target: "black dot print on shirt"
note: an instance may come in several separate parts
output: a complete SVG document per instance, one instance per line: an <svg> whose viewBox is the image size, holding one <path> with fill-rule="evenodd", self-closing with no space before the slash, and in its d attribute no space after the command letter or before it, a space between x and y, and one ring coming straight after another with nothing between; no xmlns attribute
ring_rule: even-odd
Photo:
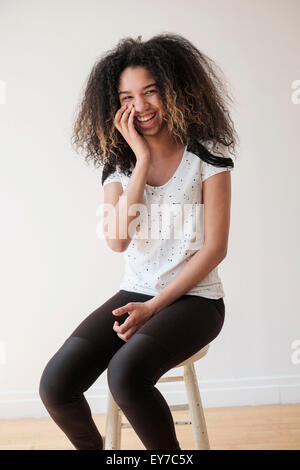
<svg viewBox="0 0 300 470"><path fill-rule="evenodd" d="M183 189L183 178L177 177L179 185L175 184L171 189L173 194L163 189L164 194L160 194L160 196L165 202L169 201L169 204L181 204L185 202L192 201L196 206L202 203L194 200L195 198L195 188L201 187L201 183L197 182L198 175L195 171L193 175L187 174L188 178L190 178L190 184L188 184L188 194L184 193L182 198L182 194L176 193L176 189L181 190ZM191 252L187 249L189 245L189 238L185 238L181 240L177 240L175 246L170 247L170 242L162 240L164 239L160 237L165 234L165 230L159 230L160 235L159 239L163 247L157 247L159 251L159 260L163 259L167 261L168 265L172 267L172 265L175 261L174 256L182 257L186 261ZM161 261L157 263L151 260L150 259L151 253L145 249L145 244L144 247L145 263L143 263L144 271L138 272L138 281L134 283L134 279L128 281L129 285L134 285L137 289L138 292L143 285L155 289L152 283L144 281L142 273L146 270L147 274L153 270L154 278L155 278L156 265L160 266ZM157 283L161 288L165 287L167 283L161 281L164 273L162 271L161 276L157 276ZM154 191L147 194L158 197L158 193ZM147 241L148 249L152 247L152 243ZM175 276L175 272L171 272L170 280ZM159 213L159 219L161 220L163 214ZM176 196L171 202L172 196L178 195L178 199ZM150 196L150 202L156 200ZM193 214L189 214L191 221L193 218ZM134 255L136 254L133 250L129 251ZM173 258L167 258L170 253ZM203 287L199 291L204 292ZM149 268L144 269L148 264ZM187 220L187 224L189 225L189 220ZM185 181L185 183L189 183L189 181ZM151 218L148 213L148 218ZM136 259L139 259L137 254ZM132 260L132 255L130 261Z"/></svg>

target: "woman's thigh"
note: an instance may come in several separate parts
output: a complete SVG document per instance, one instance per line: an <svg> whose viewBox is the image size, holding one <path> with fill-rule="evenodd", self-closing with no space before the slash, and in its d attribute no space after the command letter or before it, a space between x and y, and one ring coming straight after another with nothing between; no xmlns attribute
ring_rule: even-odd
<svg viewBox="0 0 300 470"><path fill-rule="evenodd" d="M151 317L135 334L142 333L156 338L163 348L173 355L181 349L190 352L197 351L213 340L221 331L225 317L225 306L222 298L216 300L194 295L183 295ZM119 291L86 317L73 331L70 336L84 338L100 349L103 356L107 356L108 360L125 343L112 328L116 318L112 313L113 310L130 302L144 302L153 298L153 296L124 290ZM120 326L130 314L126 313L117 317Z"/></svg>
<svg viewBox="0 0 300 470"><path fill-rule="evenodd" d="M160 376L172 367L189 357L214 339L220 331L223 325L225 309L222 298L217 301L196 296L184 295L149 319L127 342L121 339L113 329L115 318L111 311L130 302L144 302L154 297L144 294L120 290L84 319L72 332L54 356L49 361L43 373L42 379L43 389L54 402L65 402L72 392L72 399L87 390L108 366L111 360L111 366L119 364L118 369L126 370L119 365L125 362L129 368L137 370L139 365L146 371L149 379L155 383ZM117 317L120 325L125 321L129 313ZM141 360L143 364L135 364L136 360Z"/></svg>
<svg viewBox="0 0 300 470"><path fill-rule="evenodd" d="M156 340L164 350L169 357L173 358L174 362L179 363L191 356L215 339L222 329L225 317L225 307L223 298L217 299L208 299L200 296L190 295L183 295L172 303L150 318L136 333L150 336Z"/></svg>
<svg viewBox="0 0 300 470"><path fill-rule="evenodd" d="M150 384L154 385L163 374L191 356L216 338L222 329L225 316L225 307L223 299L208 299L198 296L184 295L154 315L138 330L128 340L114 355L108 365L108 383L111 391L119 403L125 404L130 401L132 394L137 390L136 396L140 396L141 388L145 391L145 387Z"/></svg>
<svg viewBox="0 0 300 470"><path fill-rule="evenodd" d="M140 301L141 297L130 294L126 291L119 291L111 297L99 307L87 316L72 332L67 338L58 350L47 363L42 375L40 383L40 393L44 397L45 401L57 404L73 400L89 388L107 367L109 362L116 352L126 344L117 334L113 329L113 325L115 318L111 311L131 301ZM124 322L129 314L127 313L119 317L120 325Z"/></svg>

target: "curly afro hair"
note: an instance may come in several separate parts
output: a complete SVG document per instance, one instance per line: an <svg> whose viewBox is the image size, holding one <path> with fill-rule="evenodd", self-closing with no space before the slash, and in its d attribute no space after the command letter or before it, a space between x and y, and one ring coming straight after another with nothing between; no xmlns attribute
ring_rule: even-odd
<svg viewBox="0 0 300 470"><path fill-rule="evenodd" d="M102 55L93 67L87 81L77 117L74 124L72 142L77 150L84 149L86 162L92 160L96 168L103 165L103 173L104 177L114 171L118 164L121 171L130 174L136 162L135 154L114 125L114 117L120 106L118 91L120 75L126 67L143 66L152 74L158 86L165 112L164 120L167 124L169 132L175 140L185 145L205 161L217 166L234 166L232 159L228 157L221 158L213 155L214 149L225 149L225 153L234 155L238 138L227 106L233 101L226 89L223 73L215 63L188 40L180 35L171 33L163 33L143 42L140 35L137 39L128 37L121 39L115 47ZM202 145L200 141L210 141L212 148L210 152Z"/></svg>

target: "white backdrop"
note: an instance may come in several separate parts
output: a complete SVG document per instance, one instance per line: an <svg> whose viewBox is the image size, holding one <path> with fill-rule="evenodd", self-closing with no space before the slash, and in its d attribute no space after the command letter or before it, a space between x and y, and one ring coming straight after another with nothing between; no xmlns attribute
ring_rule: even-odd
<svg viewBox="0 0 300 470"><path fill-rule="evenodd" d="M299 272L299 149L300 93L291 87L299 80L299 26L300 4L298 0L178 0L126 1L16 0L0 2L0 72L1 232L0 418L49 416L38 395L39 380L45 365L76 326L88 315L117 291L123 272L123 255L110 251L105 242L97 237L96 228L99 221L96 211L103 198L100 173L73 150L70 142L73 122L81 91L92 66L104 51L113 47L121 37L142 35L143 40L161 32L175 32L183 35L218 63L224 72L235 101L231 114L241 141L235 168L232 173L232 208L228 255L219 268L225 291L226 318L222 331L212 344L208 355L195 364L204 406L209 407L300 402L300 368L292 342L300 339L298 292ZM106 412L107 380L105 371L86 394L94 414ZM169 404L186 403L183 385L178 383L158 384Z"/></svg>

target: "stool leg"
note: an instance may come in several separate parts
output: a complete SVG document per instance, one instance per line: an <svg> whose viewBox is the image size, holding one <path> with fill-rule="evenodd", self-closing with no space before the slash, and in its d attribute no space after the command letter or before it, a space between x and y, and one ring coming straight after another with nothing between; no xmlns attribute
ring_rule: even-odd
<svg viewBox="0 0 300 470"><path fill-rule="evenodd" d="M105 450L119 450L121 447L121 416L119 408L117 404L113 398L109 390L108 395L108 404L106 420L105 445Z"/></svg>
<svg viewBox="0 0 300 470"><path fill-rule="evenodd" d="M195 441L195 445L197 450L209 450L210 448L206 425L198 384L194 366L193 362L184 366L184 379L191 418L194 437Z"/></svg>

